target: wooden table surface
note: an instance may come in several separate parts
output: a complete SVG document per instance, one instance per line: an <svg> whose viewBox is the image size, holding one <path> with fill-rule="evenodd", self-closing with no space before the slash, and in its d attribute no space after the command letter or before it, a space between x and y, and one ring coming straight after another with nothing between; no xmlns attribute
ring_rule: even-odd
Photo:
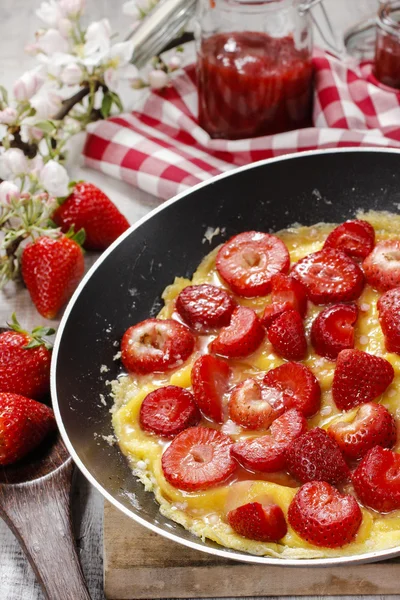
<svg viewBox="0 0 400 600"><path fill-rule="evenodd" d="M103 501L101 495L77 472L73 496L73 510L76 528L76 538L84 571L93 600L104 600L102 580L102 523ZM23 54L24 45L32 41L39 22L34 13L41 0L0 0L0 83L10 89L14 80L34 64L33 59ZM43 597L30 568L13 536L0 520L0 600L42 600ZM73 179L88 179L101 187L113 200L132 223L159 204L158 200L126 184L79 166L79 141L77 141L71 168ZM337 32L341 32L350 25L375 11L379 0L325 0L325 4ZM25 290L11 285L0 296L0 327L4 324L15 309L22 324L30 327L44 321L35 311ZM92 21L108 17L117 31L124 32L126 28L126 21L121 12L122 0L87 0L87 13ZM87 257L88 266L96 257ZM389 599L399 596L384 596Z"/></svg>

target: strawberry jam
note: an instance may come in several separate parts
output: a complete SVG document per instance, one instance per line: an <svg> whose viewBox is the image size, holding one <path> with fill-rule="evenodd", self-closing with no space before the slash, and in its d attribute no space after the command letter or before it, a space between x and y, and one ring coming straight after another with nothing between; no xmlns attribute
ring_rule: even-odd
<svg viewBox="0 0 400 600"><path fill-rule="evenodd" d="M309 49L296 49L293 37L274 38L264 33L251 31L217 34L203 40L199 49L198 63L199 124L214 138L239 139L277 133L304 127L311 126L313 69Z"/></svg>
<svg viewBox="0 0 400 600"><path fill-rule="evenodd" d="M400 38L398 38L386 35L381 35L377 40L374 73L377 79L384 84L394 88L400 89Z"/></svg>

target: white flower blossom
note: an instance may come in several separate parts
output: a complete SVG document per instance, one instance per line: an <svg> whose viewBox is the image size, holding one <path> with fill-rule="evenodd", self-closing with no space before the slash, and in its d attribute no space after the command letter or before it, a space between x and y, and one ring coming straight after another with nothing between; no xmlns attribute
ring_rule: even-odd
<svg viewBox="0 0 400 600"><path fill-rule="evenodd" d="M180 68L182 63L182 61L180 57L176 55L174 55L168 60L167 64L170 70L172 70L172 71Z"/></svg>
<svg viewBox="0 0 400 600"><path fill-rule="evenodd" d="M67 17L76 19L84 10L85 0L60 0L59 5L61 11L63 15L67 16Z"/></svg>
<svg viewBox="0 0 400 600"><path fill-rule="evenodd" d="M61 8L56 0L48 0L50 1L44 2L40 5L39 9L36 10L36 14L44 23L50 27L56 27L59 20L62 16Z"/></svg>
<svg viewBox="0 0 400 600"><path fill-rule="evenodd" d="M17 177L25 175L29 170L28 160L21 149L15 148L10 148L3 152L0 157L0 177L3 179L13 179Z"/></svg>
<svg viewBox="0 0 400 600"><path fill-rule="evenodd" d="M141 17L141 13L137 5L136 0L129 0L123 4L122 9L123 14L124 14L132 18L133 21L138 21Z"/></svg>
<svg viewBox="0 0 400 600"><path fill-rule="evenodd" d="M78 64L70 63L65 66L60 75L61 81L65 84L70 86L79 84L81 80L83 73L81 68Z"/></svg>
<svg viewBox="0 0 400 600"><path fill-rule="evenodd" d="M72 22L68 19L64 17L63 17L57 22L57 27L62 36L67 39L70 35L73 28L73 26Z"/></svg>
<svg viewBox="0 0 400 600"><path fill-rule="evenodd" d="M40 89L44 82L44 78L43 77L37 68L26 72L14 83L13 90L14 95L17 101L27 101Z"/></svg>
<svg viewBox="0 0 400 600"><path fill-rule="evenodd" d="M5 109L0 111L0 124L6 125L10 125L15 123L18 115L16 110L14 108L10 107L6 107Z"/></svg>
<svg viewBox="0 0 400 600"><path fill-rule="evenodd" d="M43 131L35 126L37 122L37 117L28 117L22 120L20 130L21 140L25 143L29 143L36 142L40 141L44 135Z"/></svg>
<svg viewBox="0 0 400 600"><path fill-rule="evenodd" d="M168 83L168 76L163 70L155 69L149 73L148 78L149 84L152 89L161 89L165 87Z"/></svg>
<svg viewBox="0 0 400 600"><path fill-rule="evenodd" d="M110 48L110 39L112 31L108 19L101 19L103 20L91 23L88 28L85 35L85 44L83 49L84 57L82 61L86 66L97 65L108 52Z"/></svg>
<svg viewBox="0 0 400 600"><path fill-rule="evenodd" d="M43 53L47 55L51 55L55 53L65 53L68 51L69 47L68 41L64 38L58 30L51 28L38 38L37 44L39 48Z"/></svg>
<svg viewBox="0 0 400 600"><path fill-rule="evenodd" d="M29 165L29 171L32 176L39 177L39 175L44 166L44 162L42 156L38 153L34 158L30 160Z"/></svg>
<svg viewBox="0 0 400 600"><path fill-rule="evenodd" d="M49 119L55 116L61 106L62 102L62 98L57 94L51 91L46 90L46 91L36 95L31 99L31 105L36 111L36 117L42 119Z"/></svg>
<svg viewBox="0 0 400 600"><path fill-rule="evenodd" d="M9 204L12 198L18 199L20 195L19 188L13 183L9 181L4 181L0 183L0 202L5 204Z"/></svg>
<svg viewBox="0 0 400 600"><path fill-rule="evenodd" d="M68 188L69 178L66 169L56 161L50 160L44 166L39 175L39 180L44 189L52 196L57 197L62 197L67 195L69 191Z"/></svg>
<svg viewBox="0 0 400 600"><path fill-rule="evenodd" d="M133 53L134 45L132 41L128 41L113 45L104 60L104 64L108 66L104 73L104 79L107 86L112 90L116 90L121 79L130 80L134 80L138 75L138 70L134 65L129 63Z"/></svg>

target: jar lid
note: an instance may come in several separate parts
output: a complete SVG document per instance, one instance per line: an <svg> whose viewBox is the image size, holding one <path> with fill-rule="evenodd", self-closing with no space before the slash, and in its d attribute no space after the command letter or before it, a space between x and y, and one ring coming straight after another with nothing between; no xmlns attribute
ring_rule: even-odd
<svg viewBox="0 0 400 600"><path fill-rule="evenodd" d="M361 22L347 30L344 35L344 43L347 53L361 61L366 61L373 60L375 52L376 28L376 15L366 20Z"/></svg>

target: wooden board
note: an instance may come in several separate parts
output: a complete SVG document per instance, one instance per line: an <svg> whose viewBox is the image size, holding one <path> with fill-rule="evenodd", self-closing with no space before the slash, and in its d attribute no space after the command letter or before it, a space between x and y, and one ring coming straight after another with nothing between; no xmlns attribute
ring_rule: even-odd
<svg viewBox="0 0 400 600"><path fill-rule="evenodd" d="M399 593L400 559L378 563L346 567L322 568L308 568L272 567L230 561L195 551L165 539L139 525L106 502L104 513L104 564L105 592L107 600L123 600L169 598L210 598L243 596L291 596L386 595Z"/></svg>

